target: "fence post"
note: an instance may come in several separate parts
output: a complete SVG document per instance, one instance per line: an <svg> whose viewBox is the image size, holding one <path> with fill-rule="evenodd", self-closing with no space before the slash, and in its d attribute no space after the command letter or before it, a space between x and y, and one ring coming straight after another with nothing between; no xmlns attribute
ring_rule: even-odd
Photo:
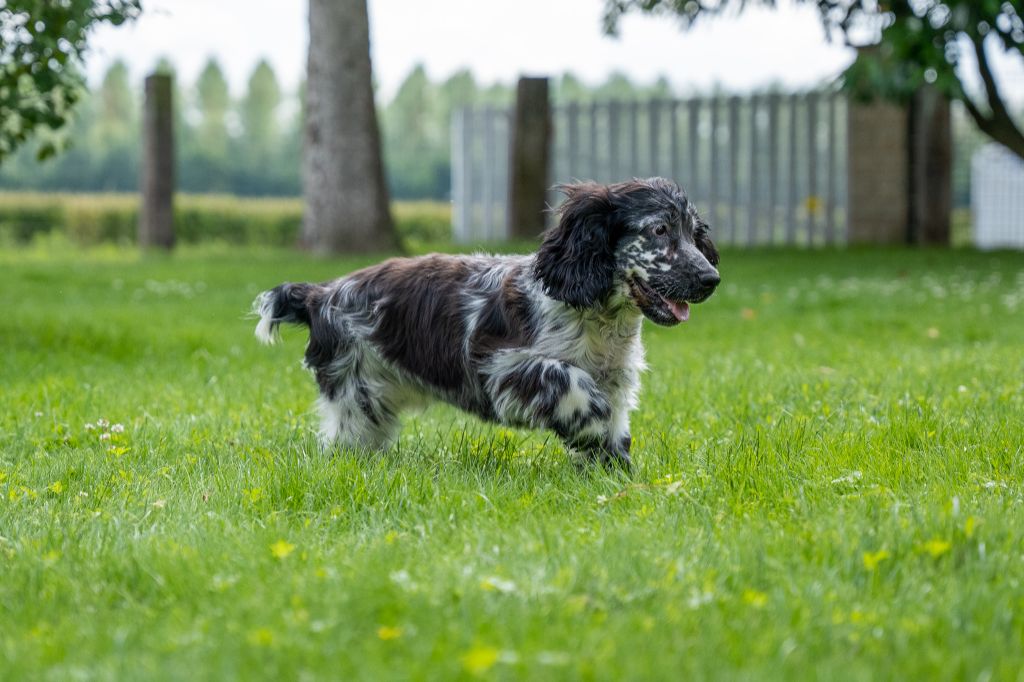
<svg viewBox="0 0 1024 682"><path fill-rule="evenodd" d="M465 109L457 109L454 114L451 123L452 195L454 204L453 219L453 229L455 240L459 242L466 242L470 240L469 232L470 228L469 221L468 194L466 190L466 178L469 172L466 150L467 143L465 127L466 113Z"/></svg>
<svg viewBox="0 0 1024 682"><path fill-rule="evenodd" d="M739 118L740 98L736 96L730 96L727 101L728 110L727 129L727 139L729 147L728 205L730 244L737 244L740 240L740 227L738 218L739 190L739 157L740 127Z"/></svg>
<svg viewBox="0 0 1024 682"><path fill-rule="evenodd" d="M806 101L807 121L806 125L807 139L807 194L804 201L804 206L807 216L807 245L817 245L818 229L817 215L822 203L818 194L818 137L817 133L818 111L818 94L812 91L806 94Z"/></svg>
<svg viewBox="0 0 1024 682"><path fill-rule="evenodd" d="M748 245L756 244L760 237L759 223L762 215L763 208L760 201L759 172L759 139L758 112L760 99L759 95L752 95L749 99L749 148L748 171L749 175L747 179L748 195L748 228L747 241Z"/></svg>
<svg viewBox="0 0 1024 682"><path fill-rule="evenodd" d="M836 107L837 94L830 91L827 95L827 115L828 119L827 126L828 136L827 157L825 213L825 243L830 245L836 242L836 224L835 215L837 202L836 193L836 150L837 140L836 130L837 126Z"/></svg>
<svg viewBox="0 0 1024 682"><path fill-rule="evenodd" d="M786 243L792 245L796 243L797 228L796 219L796 206L798 199L799 186L798 177L798 137L799 133L798 120L798 114L800 98L799 94L792 94L787 97L788 113L788 119L787 142L788 146L787 157L787 189L785 205L785 225Z"/></svg>
<svg viewBox="0 0 1024 682"><path fill-rule="evenodd" d="M709 139L710 171L708 180L709 214L711 224L717 231L725 242L730 231L722 229L718 204L718 191L720 170L719 139L719 128L718 123L720 98L716 95L709 99Z"/></svg>
<svg viewBox="0 0 1024 682"><path fill-rule="evenodd" d="M687 147L688 161L688 176L684 184L690 192L691 196L706 200L708 183L705 179L702 183L699 168L700 157L699 136L699 122L701 102L698 98L692 98L688 103L687 123L688 129L688 143ZM709 211L709 220L715 220ZM706 210L711 211L710 207Z"/></svg>
<svg viewBox="0 0 1024 682"><path fill-rule="evenodd" d="M534 239L543 230L546 192L549 184L548 173L551 133L551 115L548 94L548 79L521 77L518 82L514 116L510 139L510 159L508 215L508 235L514 238Z"/></svg>
<svg viewBox="0 0 1024 682"><path fill-rule="evenodd" d="M557 178L557 182L565 182L579 177L579 170L584 164L580 163L579 124L579 107L577 103L571 101L566 108L565 118L567 131L566 140L567 173L565 178Z"/></svg>
<svg viewBox="0 0 1024 682"><path fill-rule="evenodd" d="M143 124L143 141L140 185L142 192L138 233L138 242L141 247L171 249L175 241L173 218L173 197L175 185L174 168L173 117L171 77L165 74L152 74L145 79L145 90Z"/></svg>
<svg viewBox="0 0 1024 682"><path fill-rule="evenodd" d="M773 93L768 95L768 132L769 136L768 145L768 169L766 174L768 186L767 192L768 198L768 224L766 242L771 244L775 239L777 219L778 172L779 174L778 158L779 94Z"/></svg>
<svg viewBox="0 0 1024 682"><path fill-rule="evenodd" d="M659 152L659 134L661 101L653 97L648 104L648 147L649 155L646 176L654 176L661 175L661 166L658 162Z"/></svg>
<svg viewBox="0 0 1024 682"><path fill-rule="evenodd" d="M599 150L598 117L599 107L596 102L590 104L589 111L589 118L590 122L589 131L589 156L591 163L592 172L587 179L602 181L609 175L601 165L603 157Z"/></svg>
<svg viewBox="0 0 1024 682"><path fill-rule="evenodd" d="M912 243L930 245L949 245L951 236L952 186L952 137L950 107L949 101L933 87L925 87L916 91L910 102L909 117L909 150L910 160L908 236Z"/></svg>
<svg viewBox="0 0 1024 682"><path fill-rule="evenodd" d="M608 113L608 140L609 162L609 177L612 182L616 182L620 180L621 166L620 123L620 108L618 100L611 100L607 103Z"/></svg>

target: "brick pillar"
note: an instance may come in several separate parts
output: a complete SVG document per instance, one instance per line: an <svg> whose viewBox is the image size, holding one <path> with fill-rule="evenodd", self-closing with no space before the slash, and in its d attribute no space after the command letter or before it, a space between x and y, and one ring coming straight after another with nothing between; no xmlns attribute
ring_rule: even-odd
<svg viewBox="0 0 1024 682"><path fill-rule="evenodd" d="M910 201L908 143L908 116L906 107L878 100L866 104L852 99L849 104L847 133L848 151L848 239L851 244L898 244L907 242L910 213Z"/></svg>

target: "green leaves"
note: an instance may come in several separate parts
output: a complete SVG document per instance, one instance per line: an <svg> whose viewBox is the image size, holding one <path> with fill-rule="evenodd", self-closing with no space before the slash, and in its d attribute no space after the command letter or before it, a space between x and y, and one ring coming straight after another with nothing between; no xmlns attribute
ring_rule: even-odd
<svg viewBox="0 0 1024 682"><path fill-rule="evenodd" d="M870 45L872 49L862 49L853 65L842 75L844 86L858 98L904 99L925 85L932 85L949 98L962 100L980 129L1024 158L1024 136L1018 124L1006 115L1003 95L986 76L987 64L978 66L981 81L987 82L984 98L975 97L964 87L957 69L961 61L961 51L974 43L987 43L990 50L997 45L1012 56L1024 57L1024 22L1020 0L892 0L884 3L874 0L799 0L817 7L822 23L831 39L837 32L851 45ZM691 27L699 17L739 11L751 5L775 6L774 0L606 0L604 18L605 31L614 34L620 18L631 10L675 16L684 29Z"/></svg>
<svg viewBox="0 0 1024 682"><path fill-rule="evenodd" d="M0 5L0 163L32 135L41 131L59 131L67 121L84 85L84 80L79 67L87 50L89 32L102 22L118 25L137 17L141 10L141 0L1 0ZM62 144L58 138L44 140L38 154L42 159L56 152Z"/></svg>

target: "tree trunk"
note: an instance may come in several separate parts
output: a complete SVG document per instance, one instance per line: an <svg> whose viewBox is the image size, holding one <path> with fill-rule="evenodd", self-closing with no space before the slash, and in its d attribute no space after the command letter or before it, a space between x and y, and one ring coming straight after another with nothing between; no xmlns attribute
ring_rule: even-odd
<svg viewBox="0 0 1024 682"><path fill-rule="evenodd" d="M303 166L305 203L302 245L317 252L361 252L393 250L398 243L389 211L389 199L383 171L380 136L374 101L369 48L369 30L366 0L309 0L309 41Z"/></svg>

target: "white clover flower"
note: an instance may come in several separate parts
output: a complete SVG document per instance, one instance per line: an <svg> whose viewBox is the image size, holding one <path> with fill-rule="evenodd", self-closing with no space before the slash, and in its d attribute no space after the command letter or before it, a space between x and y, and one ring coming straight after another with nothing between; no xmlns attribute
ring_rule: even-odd
<svg viewBox="0 0 1024 682"><path fill-rule="evenodd" d="M85 430L90 431L95 430L96 426L92 423L86 423L84 426Z"/></svg>
<svg viewBox="0 0 1024 682"><path fill-rule="evenodd" d="M858 470L854 470L843 476L834 479L830 482L835 485L844 484L854 484L863 478L862 472Z"/></svg>
<svg viewBox="0 0 1024 682"><path fill-rule="evenodd" d="M124 430L124 425L119 423L115 423L110 427L110 431L114 433L123 433L125 429Z"/></svg>
<svg viewBox="0 0 1024 682"><path fill-rule="evenodd" d="M109 440L111 436L110 435L109 433L101 433L99 436L100 440Z"/></svg>
<svg viewBox="0 0 1024 682"><path fill-rule="evenodd" d="M109 426L109 422L105 419L101 418L96 421L97 426L102 427L104 428Z"/></svg>
<svg viewBox="0 0 1024 682"><path fill-rule="evenodd" d="M511 593L516 591L517 586L513 581L494 576L490 576L483 579L480 584L481 588L486 591L497 591L503 593Z"/></svg>

